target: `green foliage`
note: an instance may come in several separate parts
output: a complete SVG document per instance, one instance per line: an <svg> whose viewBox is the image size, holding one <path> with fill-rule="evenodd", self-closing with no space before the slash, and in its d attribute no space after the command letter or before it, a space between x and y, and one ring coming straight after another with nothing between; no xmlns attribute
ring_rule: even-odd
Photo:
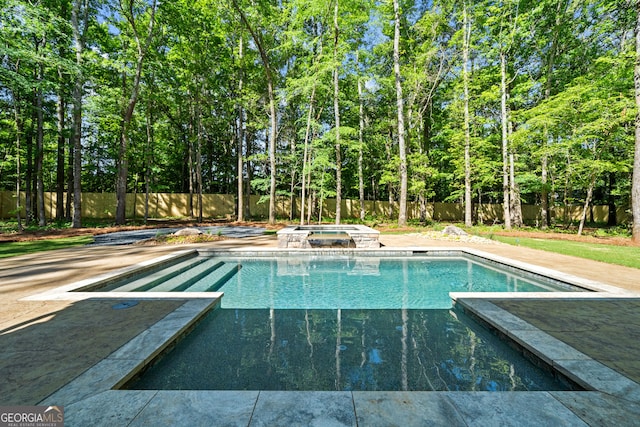
<svg viewBox="0 0 640 427"><path fill-rule="evenodd" d="M256 32L251 36L232 3L209 0L159 2L156 28L145 56L138 104L128 128L128 190L145 191L236 193L239 153L244 157L243 179L250 180L253 193L269 198L271 168L269 162L270 116L266 77L256 39L265 47L272 68L277 108L276 163L276 194L300 195L303 177L310 180L307 188L319 198L335 197L336 165L333 72L338 68L343 197L359 198L359 154L363 151L364 198L384 200L399 193L399 157L392 41L393 19L391 2L340 0L337 39L333 21L334 1L307 2L294 0L280 2L235 0ZM633 94L634 50L632 32L636 14L630 4L592 0L581 2L486 0L466 3L471 25L470 113L472 187L474 203L502 202L501 105L501 57L506 59L509 125L513 132L508 142L523 203L538 203L542 191L541 160L549 160L547 189L557 203L582 204L593 181L595 203L608 203L610 194L619 206L629 205L635 109ZM58 167L69 174L73 87L80 72L86 81L82 121L82 191L114 191L123 109L127 103L138 54L135 36L117 2L94 0L87 2L88 23L81 69L77 66L71 20L72 2L3 0L0 12L0 83L0 185L3 190L34 189L36 123L33 90L43 90L43 183L47 191L56 191ZM422 2L400 1L400 64L404 97L410 201L459 201L464 190L462 62L462 3L449 0ZM132 1L139 37L146 37L146 2ZM58 132L57 103L61 101L64 119ZM61 161L56 154L59 139L64 151ZM362 145L360 141L360 106L363 112ZM199 161L203 188L197 189ZM307 136L308 159L302 159ZM68 175L60 185L67 191Z"/></svg>

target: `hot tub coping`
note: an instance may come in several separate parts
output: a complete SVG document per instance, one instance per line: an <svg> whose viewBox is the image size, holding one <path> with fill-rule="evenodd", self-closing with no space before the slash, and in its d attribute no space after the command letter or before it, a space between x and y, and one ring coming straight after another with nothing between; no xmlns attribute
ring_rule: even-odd
<svg viewBox="0 0 640 427"><path fill-rule="evenodd" d="M380 248L379 238L380 232L364 225L358 224L350 224L348 225L305 225L289 226L282 229L277 232L278 244L278 248L311 248L309 241L309 237L315 232L330 232L343 233L349 236L355 244L355 248Z"/></svg>

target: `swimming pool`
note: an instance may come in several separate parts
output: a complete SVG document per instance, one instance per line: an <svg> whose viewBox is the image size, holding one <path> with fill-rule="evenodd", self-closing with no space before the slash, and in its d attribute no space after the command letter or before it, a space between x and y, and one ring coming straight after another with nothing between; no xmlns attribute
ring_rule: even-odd
<svg viewBox="0 0 640 427"><path fill-rule="evenodd" d="M183 290L194 289L225 292L221 304L170 352L126 388L135 389L274 390L365 390L369 391L420 390L500 391L563 390L568 386L526 360L515 350L462 313L453 310L449 292L538 292L571 291L567 285L534 275L503 268L469 257L378 257L297 255L288 257L212 257L197 263L218 265L211 274L200 277ZM122 288L112 284L114 292ZM214 272L224 267L222 275Z"/></svg>
<svg viewBox="0 0 640 427"><path fill-rule="evenodd" d="M441 257L418 255L409 257L387 256L342 256L297 255L293 256L232 257L228 256L199 256L180 261L153 272L149 272L94 288L101 292L223 292L222 308L260 309L264 308L289 309L445 309L453 307L449 292L572 292L577 288L541 276L496 265L469 256Z"/></svg>

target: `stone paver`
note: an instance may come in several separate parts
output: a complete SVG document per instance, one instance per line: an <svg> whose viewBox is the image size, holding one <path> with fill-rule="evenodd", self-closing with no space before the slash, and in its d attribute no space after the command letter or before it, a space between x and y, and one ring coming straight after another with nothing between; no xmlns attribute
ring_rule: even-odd
<svg viewBox="0 0 640 427"><path fill-rule="evenodd" d="M637 384L629 383L633 392L624 396L626 386L616 392L603 371L602 387L610 386L617 396L595 392L473 393L388 393L384 394L308 392L293 396L274 392L248 392L243 396L228 394L237 392L175 392L94 390L85 396L71 396L65 408L71 425L118 425L148 425L178 416L193 407L191 425L262 425L285 420L301 425L314 422L321 425L425 425L424 414L433 412L426 424L439 425L582 425L632 425L638 420L640 395L636 394ZM184 301L145 301L127 310L112 310L113 301L20 301L24 297L183 249L188 246L125 247L85 247L0 260L0 404L34 404L107 357L140 332L180 306ZM385 247L468 247L590 279L639 293L637 299L595 300L555 300L490 300L499 307L594 359L582 366L588 370L591 363L600 363L637 381L640 364L637 360L640 323L640 271L581 259L500 244L461 243L428 239L421 236L381 235L380 240ZM209 249L244 248L253 249L278 248L275 235L216 242L202 246ZM578 369L579 361L567 361L567 369ZM97 412L106 418L100 422L94 417ZM446 418L447 424L438 422L439 417ZM423 412L416 413L412 407L420 407Z"/></svg>
<svg viewBox="0 0 640 427"><path fill-rule="evenodd" d="M640 365L637 361L640 354L640 299L604 300L565 300L561 301L549 300L531 300L523 303L519 300L492 300L493 303L562 341L567 344L640 383Z"/></svg>

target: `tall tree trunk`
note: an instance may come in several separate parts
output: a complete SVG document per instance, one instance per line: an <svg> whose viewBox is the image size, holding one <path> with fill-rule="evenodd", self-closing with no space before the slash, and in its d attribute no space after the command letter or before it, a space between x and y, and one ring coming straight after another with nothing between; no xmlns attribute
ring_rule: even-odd
<svg viewBox="0 0 640 427"><path fill-rule="evenodd" d="M118 166L116 188L116 197L117 201L116 210L116 224L121 225L125 223L126 219L126 199L128 168L128 153L129 129L138 97L144 59L151 43L155 21L156 4L156 0L152 0L150 7L150 17L147 29L147 34L144 43L140 38L137 29L133 7L133 0L128 0L127 4L128 10L121 9L129 24L132 30L137 50L137 55L136 68L130 96L122 115L118 156Z"/></svg>
<svg viewBox="0 0 640 427"><path fill-rule="evenodd" d="M303 154L303 159L301 191L301 201L300 224L303 225L305 216L305 204L307 187L307 177L304 171L308 172L309 181L311 175L310 148L311 126L315 101L316 85L314 83L310 97L307 118L307 122L305 132Z"/></svg>
<svg viewBox="0 0 640 427"><path fill-rule="evenodd" d="M153 126L154 120L151 110L151 106L149 104L146 109L146 117L147 141L145 151L145 171L144 175L145 185L144 219L144 223L147 224L149 216L150 181L152 168L151 167L153 157L154 135L154 130Z"/></svg>
<svg viewBox="0 0 640 427"><path fill-rule="evenodd" d="M63 86L61 82L59 92L57 106L58 125L56 167L56 211L55 216L57 221L62 221L65 216L64 205L65 182L65 148L66 144L65 131L65 114L66 106ZM59 66L58 71L59 80L62 82L63 77L61 68Z"/></svg>
<svg viewBox="0 0 640 427"><path fill-rule="evenodd" d="M36 188L37 206L38 224L41 228L46 225L46 218L44 196L43 167L44 155L44 126L43 107L44 95L40 86L36 90L35 108L36 110L36 156L35 160L36 178ZM42 83L44 76L44 64L40 63L37 65L36 80L38 83ZM43 37L41 46L44 48L46 41Z"/></svg>
<svg viewBox="0 0 640 427"><path fill-rule="evenodd" d="M633 221L632 226L632 240L635 244L640 245L640 0L636 0L635 43L635 59L634 76L635 98L637 113L636 111L635 128L634 163L633 164L631 197L632 207L631 209Z"/></svg>
<svg viewBox="0 0 640 427"><path fill-rule="evenodd" d="M82 57L84 48L86 31L88 24L88 6L86 0L75 0L72 9L72 25L76 59L77 73L73 93L73 130L72 134L73 142L70 146L70 150L73 154L72 161L73 212L72 219L72 228L81 228L81 212L82 208L81 203L82 190L81 185L82 149L82 103L84 83L83 62ZM81 30L81 23L83 27Z"/></svg>
<svg viewBox="0 0 640 427"><path fill-rule="evenodd" d="M198 212L198 221L203 222L203 196L202 161L202 141L203 135L202 118L202 114L200 106L200 100L198 95L197 100L197 135L196 158L196 178L197 190Z"/></svg>
<svg viewBox="0 0 640 427"><path fill-rule="evenodd" d="M14 111L16 131L16 216L18 227L18 231L22 233L23 229L21 214L22 207L21 206L21 136L23 132L23 126L20 111L19 100L13 95L14 107ZM16 67L16 70L19 66L19 63Z"/></svg>
<svg viewBox="0 0 640 427"><path fill-rule="evenodd" d="M509 174L509 158L508 129L508 108L507 104L508 100L507 88L506 53L502 51L500 52L501 70L501 117L502 139L502 158L503 162L502 166L503 178L503 205L504 229L511 229L510 195Z"/></svg>
<svg viewBox="0 0 640 427"><path fill-rule="evenodd" d="M239 14L242 21L251 35L258 49L263 65L267 82L267 92L269 101L270 123L270 131L268 145L270 173L270 190L269 213L269 224L275 224L276 208L276 158L277 120L277 111L275 95L275 83L273 78L272 71L266 48L263 44L262 39L254 30L243 11L239 6L236 0L232 0L233 6Z"/></svg>
<svg viewBox="0 0 640 427"><path fill-rule="evenodd" d="M335 0L334 11L334 52L334 68L333 72L334 82L334 105L335 127L335 140L336 162L336 195L335 224L341 224L341 204L342 200L341 196L342 184L342 166L340 132L340 120L339 97L339 66L340 64L338 56L339 34L339 24L338 20L339 14L339 0Z"/></svg>
<svg viewBox="0 0 640 427"><path fill-rule="evenodd" d="M244 131L244 109L241 102L238 102L236 108L238 116L237 120L236 145L237 171L237 221L241 222L245 220L244 215L244 169L243 146L245 136ZM239 97L242 97L244 89L244 40L241 34L239 41L238 52L238 60L240 65L239 70L239 78L238 87Z"/></svg>
<svg viewBox="0 0 640 427"><path fill-rule="evenodd" d="M34 192L34 182L33 177L34 173L33 156L33 123L35 123L35 112L31 109L32 113L29 127L26 134L26 159L27 161L25 175L25 222L27 225L33 220L34 210L33 196Z"/></svg>
<svg viewBox="0 0 640 427"><path fill-rule="evenodd" d="M194 160L195 156L194 152L193 135L194 132L193 127L193 110L190 113L191 119L190 117L191 122L188 137L187 135L188 165L188 188L189 190L188 207L189 218L194 218L194 204L195 182L195 165L195 161Z"/></svg>
<svg viewBox="0 0 640 427"><path fill-rule="evenodd" d="M289 202L290 206L289 213L289 221L293 221L296 214L295 211L295 191L297 176L297 169L298 165L296 160L291 163L290 193L290 198ZM290 153L292 159L296 159L296 144L295 140L296 136L290 136Z"/></svg>
<svg viewBox="0 0 640 427"><path fill-rule="evenodd" d="M469 61L470 39L471 27L468 18L466 2L463 7L463 75L464 97L464 170L465 180L464 203L465 206L464 215L465 226L469 227L472 226L472 212L471 189L471 175L470 152L470 124L469 101Z"/></svg>
<svg viewBox="0 0 640 427"><path fill-rule="evenodd" d="M364 170L363 166L364 162L364 143L363 139L364 123L364 103L361 79L358 79L358 83L359 111L359 123L358 138L359 142L358 149L358 173L359 193L360 215L360 220L364 222L366 213L365 208L365 199L364 176Z"/></svg>
<svg viewBox="0 0 640 427"><path fill-rule="evenodd" d="M398 138L400 169L400 193L398 223L399 227L407 224L407 187L408 181L404 120L404 105L401 81L400 64L400 16L398 0L393 0L395 26L394 24L393 58L394 62L394 70L396 94Z"/></svg>

